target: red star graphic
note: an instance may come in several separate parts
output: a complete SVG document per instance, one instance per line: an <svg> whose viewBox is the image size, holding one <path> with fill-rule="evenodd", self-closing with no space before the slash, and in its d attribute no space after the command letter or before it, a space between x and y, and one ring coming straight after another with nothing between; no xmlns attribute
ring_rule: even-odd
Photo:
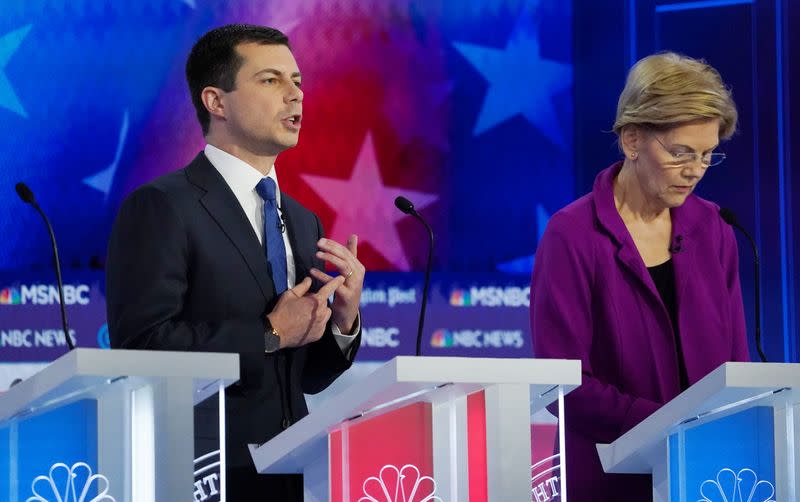
<svg viewBox="0 0 800 502"><path fill-rule="evenodd" d="M400 195L405 196L415 204L415 208L419 211L437 200L437 195L410 190L385 186L382 180L371 135L368 133L362 145L354 167L348 180L310 175L301 175L302 179L333 209L336 215L330 237L339 242L345 242L350 234L357 233L360 242L367 242L390 263L399 270L406 271L410 270L410 265L404 250L395 224L407 216L394 207L394 199Z"/></svg>

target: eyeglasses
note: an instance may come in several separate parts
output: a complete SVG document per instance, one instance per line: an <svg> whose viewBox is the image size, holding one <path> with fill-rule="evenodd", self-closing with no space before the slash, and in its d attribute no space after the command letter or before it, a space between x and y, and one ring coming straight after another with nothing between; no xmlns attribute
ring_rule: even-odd
<svg viewBox="0 0 800 502"><path fill-rule="evenodd" d="M726 154L721 152L712 152L701 154L694 152L672 152L654 133L652 136L665 151L670 154L673 160L670 164L676 167L684 167L694 162L699 162L705 168L712 166L718 165L726 159Z"/></svg>

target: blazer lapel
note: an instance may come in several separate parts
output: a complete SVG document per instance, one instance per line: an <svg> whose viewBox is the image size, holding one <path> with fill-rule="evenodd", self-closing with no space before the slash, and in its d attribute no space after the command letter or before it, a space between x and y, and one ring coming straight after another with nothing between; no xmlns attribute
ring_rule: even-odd
<svg viewBox="0 0 800 502"><path fill-rule="evenodd" d="M693 195L689 195L683 206L672 210L673 234L673 241L679 237L681 242L679 251L673 253L672 257L675 271L676 304L680 316L681 304L685 297L685 290L692 277L695 268L696 250L691 234L693 228L697 222L694 216L697 202Z"/></svg>
<svg viewBox="0 0 800 502"><path fill-rule="evenodd" d="M219 173L208 160L202 152L186 168L187 177L191 182L205 191L204 195L200 198L200 202L237 249L257 282L266 301L270 301L275 295L275 289L269 272L265 253L250 223L235 196Z"/></svg>
<svg viewBox="0 0 800 502"><path fill-rule="evenodd" d="M632 238L616 208L613 192L613 181L622 166L621 161L598 174L593 189L595 212L598 222L609 234L617 246L616 258L638 281L642 287L660 302L660 296L650 275L634 243Z"/></svg>
<svg viewBox="0 0 800 502"><path fill-rule="evenodd" d="M304 278L310 275L310 270L314 265L313 256L317 248L316 241L316 236L309 232L310 226L302 225L303 221L302 207L292 198L281 191L282 209L283 213L286 219L286 224L290 242L293 252L296 271L296 282L300 282Z"/></svg>
<svg viewBox="0 0 800 502"><path fill-rule="evenodd" d="M618 250L617 254L617 258L639 281L644 288L660 301L660 296L650 275L633 241L622 244Z"/></svg>

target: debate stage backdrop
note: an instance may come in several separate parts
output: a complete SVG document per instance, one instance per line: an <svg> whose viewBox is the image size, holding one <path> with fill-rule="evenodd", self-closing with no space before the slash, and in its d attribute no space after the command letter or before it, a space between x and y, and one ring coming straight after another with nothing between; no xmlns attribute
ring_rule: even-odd
<svg viewBox="0 0 800 502"><path fill-rule="evenodd" d="M572 158L572 89L571 6L569 2L508 0L327 0L223 1L219 0L55 1L4 0L0 5L0 234L0 362L44 362L52 360L66 349L52 279L51 256L46 232L36 212L21 203L12 190L16 181L26 181L53 222L63 263L70 326L79 346L107 346L102 268L111 225L122 199L139 185L188 163L204 145L184 79L184 61L194 41L205 31L226 23L243 22L275 26L288 34L303 75L304 121L298 147L281 155L276 164L282 188L320 215L329 236L343 242L351 232L360 235L360 257L369 270L362 306L366 327L362 360L384 360L396 354L413 354L423 270L427 251L424 228L394 208L393 199L401 193L414 202L436 231L435 270L424 353L530 357L528 318L530 272L536 243L551 213L575 198ZM22 366L13 366L9 378L24 373Z"/></svg>
<svg viewBox="0 0 800 502"><path fill-rule="evenodd" d="M137 186L186 164L204 145L183 77L184 60L193 42L208 29L233 21L272 25L288 33L304 78L304 122L299 145L277 159L281 187L320 215L328 234L339 241L356 232L361 238L360 257L369 269L362 305L366 330L360 359L377 361L413 352L427 238L419 223L395 210L392 201L400 193L413 201L436 230L435 273L423 347L424 354L531 357L528 283L537 243L551 214L590 189L595 174L619 157L609 131L626 70L636 59L657 50L672 49L710 60L730 83L741 112L740 134L724 146L729 160L709 172L698 193L736 210L756 235L764 254L763 327L766 348L771 360L797 360L798 242L797 178L790 169L800 143L793 123L800 100L797 90L799 33L789 33L790 20L798 20L799 3L788 0L724 0L684 2L647 0L240 0L5 0L0 3L0 236L0 388L66 350L54 289L48 236L37 214L19 201L12 189L17 181L26 181L52 219L58 238L68 292L67 311L79 346L106 347L103 271L107 238L120 201ZM748 321L752 332L752 271L747 248L742 248L741 270ZM731 26L726 36L713 35L710 26Z"/></svg>

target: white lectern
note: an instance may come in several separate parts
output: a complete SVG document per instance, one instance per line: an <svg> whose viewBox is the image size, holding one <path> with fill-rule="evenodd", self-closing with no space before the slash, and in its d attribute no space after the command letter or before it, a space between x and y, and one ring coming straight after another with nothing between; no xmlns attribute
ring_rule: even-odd
<svg viewBox="0 0 800 502"><path fill-rule="evenodd" d="M563 396L581 383L581 362L570 360L503 359L450 357L416 357L400 356L384 364L368 377L328 400L310 414L265 444L250 448L257 470L262 473L304 473L306 501L458 501L475 500L504 501L532 499L531 444L532 416L549 405L563 408ZM560 435L563 444L563 423L559 423ZM558 462L554 462L551 471L559 470Z"/></svg>
<svg viewBox="0 0 800 502"><path fill-rule="evenodd" d="M64 355L38 373L0 395L0 500L11 502L76 501L119 502L190 501L195 488L194 465L194 405L219 393L220 407L224 411L224 387L239 379L239 363L237 354L87 349L76 349ZM224 474L224 455L219 455L221 466Z"/></svg>
<svg viewBox="0 0 800 502"><path fill-rule="evenodd" d="M800 478L797 461L800 456L800 365L776 363L725 363L611 444L597 446L604 469L611 473L652 473L654 501L659 502L699 501L774 502L798 501Z"/></svg>

